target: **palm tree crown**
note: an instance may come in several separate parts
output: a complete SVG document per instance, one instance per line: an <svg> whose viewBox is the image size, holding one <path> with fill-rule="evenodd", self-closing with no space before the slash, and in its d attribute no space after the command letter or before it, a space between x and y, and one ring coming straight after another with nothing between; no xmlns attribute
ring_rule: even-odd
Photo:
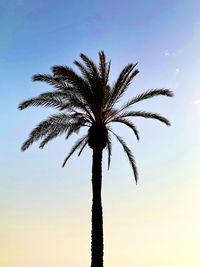
<svg viewBox="0 0 200 267"><path fill-rule="evenodd" d="M81 75L77 74L73 69L67 66L52 66L52 75L46 74L38 74L33 76L33 81L42 81L47 83L54 87L53 91L43 93L36 97L26 100L19 105L20 111L30 106L53 107L60 112L50 116L45 120L40 123L33 129L28 138L21 147L23 152L35 141L42 139L39 147L43 148L49 141L62 134L69 138L73 133L77 133L83 126L89 128L86 134L77 140L64 161L63 166L74 152L79 149L79 156L87 144L93 149L96 147L103 149L107 146L108 152L108 167L109 169L112 149L111 138L111 134L114 135L121 145L127 155L132 168L136 182L139 179L134 157L126 142L111 129L110 124L117 122L128 126L139 141L139 134L137 128L131 120L134 117L139 117L155 119L169 126L170 122L164 117L156 113L141 111L133 111L131 109L135 103L160 95L172 97L174 93L167 89L156 89L150 90L134 97L117 109L115 106L124 94L133 79L139 72L136 68L136 64L129 64L124 67L114 84L111 87L108 83L111 61L107 62L103 50L99 54L99 67L84 54L80 54L81 61L73 61L80 71Z"/></svg>

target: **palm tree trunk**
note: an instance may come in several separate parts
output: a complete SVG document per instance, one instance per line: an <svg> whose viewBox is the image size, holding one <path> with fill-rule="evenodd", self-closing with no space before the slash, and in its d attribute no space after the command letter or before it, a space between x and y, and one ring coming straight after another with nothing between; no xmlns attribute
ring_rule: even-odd
<svg viewBox="0 0 200 267"><path fill-rule="evenodd" d="M103 217L102 210L101 197L102 175L102 149L96 148L94 148L93 151L92 175L92 189L93 193L92 214L92 221L91 242L91 267L103 267Z"/></svg>

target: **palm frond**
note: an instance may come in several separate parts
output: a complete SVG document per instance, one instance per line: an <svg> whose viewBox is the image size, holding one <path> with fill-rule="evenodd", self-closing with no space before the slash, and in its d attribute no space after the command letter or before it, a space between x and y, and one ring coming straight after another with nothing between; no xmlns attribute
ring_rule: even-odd
<svg viewBox="0 0 200 267"><path fill-rule="evenodd" d="M94 123L94 119L90 111L86 106L82 105L81 106L70 102L68 103L61 108L60 110L66 110L68 112L73 112L78 114L82 114L82 115L86 120L87 118L88 123L90 123L90 125L93 121ZM85 113L81 112L80 111L80 110L85 111Z"/></svg>
<svg viewBox="0 0 200 267"><path fill-rule="evenodd" d="M73 86L82 88L82 87L86 85L85 82L82 77L77 74L73 69L69 67L64 65L65 66L56 65L52 67L52 71L55 76L56 77L60 78L64 80L68 83L73 85Z"/></svg>
<svg viewBox="0 0 200 267"><path fill-rule="evenodd" d="M57 89L62 90L66 90L71 89L66 86L66 85L62 80L55 77L51 75L47 74L37 74L32 77L33 82L34 81L39 81L48 83L48 84L53 86Z"/></svg>
<svg viewBox="0 0 200 267"><path fill-rule="evenodd" d="M140 101L144 100L157 96L162 96L160 95L164 96L173 97L173 92L171 90L167 89L154 89L150 90L141 94L140 94L137 96L133 98L123 105L121 109L120 109L121 111Z"/></svg>
<svg viewBox="0 0 200 267"><path fill-rule="evenodd" d="M104 118L104 122L106 123L112 120L112 119L117 116L117 117L120 117L116 115L118 115L120 111L120 110L115 109L111 108L113 109L105 109L103 112Z"/></svg>
<svg viewBox="0 0 200 267"><path fill-rule="evenodd" d="M109 170L111 161L112 151L112 145L111 136L108 134L107 148L108 152L108 165L107 169Z"/></svg>
<svg viewBox="0 0 200 267"><path fill-rule="evenodd" d="M92 110L93 108L86 103L80 98L79 98L75 95L70 95L69 100L60 110L70 110L74 108L84 111L87 115L91 122L95 120L94 119L92 115Z"/></svg>
<svg viewBox="0 0 200 267"><path fill-rule="evenodd" d="M55 65L52 67L52 71L55 78L56 77L71 83L74 84L78 85L80 81L83 82L84 82L82 78L71 68L65 65ZM82 86L82 83L81 84Z"/></svg>
<svg viewBox="0 0 200 267"><path fill-rule="evenodd" d="M127 80L131 74L137 64L137 63L135 64L130 64L126 65L122 71L121 72L119 76L112 89L111 96L108 103L108 107L112 107L116 102L118 98L124 91L125 90L124 85L125 85ZM137 74L136 72L135 76Z"/></svg>
<svg viewBox="0 0 200 267"><path fill-rule="evenodd" d="M85 123L88 123L88 125L91 125L92 123L90 119L87 114L80 112L77 111L73 109L71 109L71 112L74 112L70 114L71 119L83 119Z"/></svg>
<svg viewBox="0 0 200 267"><path fill-rule="evenodd" d="M120 118L131 117L141 117L151 119L155 119L160 121L168 126L170 126L171 125L169 120L168 119L164 117L159 114L150 112L142 111L131 111L129 112L125 112L121 114L120 113Z"/></svg>
<svg viewBox="0 0 200 267"><path fill-rule="evenodd" d="M22 151L24 151L29 148L29 146L33 144L33 142L34 142L46 135L48 133L50 125L49 124L47 121L44 121L42 122L33 129L29 135L29 136L23 144L21 148Z"/></svg>
<svg viewBox="0 0 200 267"><path fill-rule="evenodd" d="M102 89L102 81L101 76L95 63L85 55L84 54L80 54L81 59L83 60L87 67L87 72L89 72L89 76L87 79L90 86L90 88L93 97L90 100L90 105L93 111L93 113L97 114L101 109L102 105L103 97L104 94Z"/></svg>
<svg viewBox="0 0 200 267"><path fill-rule="evenodd" d="M39 148L43 149L46 144L50 141L55 138L60 134L58 133L54 131L55 132L51 132L51 133L46 136L48 137L45 137L43 141L40 143Z"/></svg>
<svg viewBox="0 0 200 267"><path fill-rule="evenodd" d="M82 144L88 136L88 134L85 135L79 139L77 141L71 149L68 155L65 159L63 163L62 167L64 167L67 161L71 156Z"/></svg>
<svg viewBox="0 0 200 267"><path fill-rule="evenodd" d="M137 185L138 177L138 173L136 165L135 159L131 151L123 139L112 131L113 130L109 130L115 135L116 138L122 146L128 158L133 171L136 183Z"/></svg>
<svg viewBox="0 0 200 267"><path fill-rule="evenodd" d="M73 62L77 67L78 67L81 72L83 76L88 82L89 84L90 82L93 78L91 75L91 74L85 66L80 62L76 60Z"/></svg>
<svg viewBox="0 0 200 267"><path fill-rule="evenodd" d="M40 123L33 129L29 135L28 139L24 142L21 148L22 151L24 151L31 145L36 141L52 132L57 131L56 129L57 129L62 126L63 127L64 127L67 129L70 118L71 120L70 114L58 113L60 114L55 114L50 116L45 120Z"/></svg>
<svg viewBox="0 0 200 267"><path fill-rule="evenodd" d="M120 90L116 98L116 101L118 101L126 90L132 81L135 76L139 73L139 70L137 69L133 71L132 71L129 76L127 76L126 80L123 85L122 85ZM137 64L134 65L134 66L135 67Z"/></svg>
<svg viewBox="0 0 200 267"><path fill-rule="evenodd" d="M110 69L111 63L111 59L107 64L106 62L106 67L105 80L105 84L107 84L109 79Z"/></svg>
<svg viewBox="0 0 200 267"><path fill-rule="evenodd" d="M100 76L102 83L103 86L107 85L109 76L111 62L110 60L107 64L106 60L106 56L104 52L105 51L100 51L99 54L99 70Z"/></svg>
<svg viewBox="0 0 200 267"><path fill-rule="evenodd" d="M80 70L84 78L87 82L89 86L92 96L93 101L90 101L90 105L94 111L94 107L96 107L98 109L100 109L102 101L103 96L103 92L102 87L104 83L103 83L102 79L101 74L99 74L96 66L93 61L92 61L84 55L82 53L81 56L86 65L86 67L81 63L80 62L75 60L74 63ZM92 104L95 103L94 105Z"/></svg>
<svg viewBox="0 0 200 267"><path fill-rule="evenodd" d="M67 122L71 121L69 120L74 118L74 114L67 114L60 112L61 113L54 114L49 116L48 118L49 124L50 122L52 126L53 125L56 123L57 124L69 123Z"/></svg>
<svg viewBox="0 0 200 267"><path fill-rule="evenodd" d="M80 156L85 147L88 143L88 135L84 142L78 154L78 156Z"/></svg>
<svg viewBox="0 0 200 267"><path fill-rule="evenodd" d="M105 86L105 82L106 68L106 60L105 55L103 51L100 51L99 54L99 71L103 86L104 84Z"/></svg>
<svg viewBox="0 0 200 267"><path fill-rule="evenodd" d="M122 118L118 117L119 118L116 118L110 121L111 122L118 122L124 124L130 128L134 133L138 141L139 141L139 133L136 127L132 122L127 119Z"/></svg>
<svg viewBox="0 0 200 267"><path fill-rule="evenodd" d="M59 92L49 92L41 94L38 97L32 98L22 102L23 103L20 103L18 107L21 111L22 110L30 106L35 106L48 107L52 107L62 109L62 108L67 102L67 96L65 93Z"/></svg>
<svg viewBox="0 0 200 267"><path fill-rule="evenodd" d="M81 127L89 127L89 125L85 124L88 122L82 117L75 119L70 123L66 137L67 140L73 133L78 133Z"/></svg>
<svg viewBox="0 0 200 267"><path fill-rule="evenodd" d="M95 63L85 55L82 53L81 52L80 56L82 60L83 60L87 67L91 75L92 73L93 77L97 79L97 80L99 79L99 75L97 67Z"/></svg>
<svg viewBox="0 0 200 267"><path fill-rule="evenodd" d="M52 67L52 70L55 76L64 80L70 85L72 85L74 88L74 93L78 95L82 98L87 102L92 98L92 94L89 86L86 80L85 80L79 75L71 68L67 66L62 66L56 65Z"/></svg>
<svg viewBox="0 0 200 267"><path fill-rule="evenodd" d="M56 124L58 125L54 125L54 127L50 132L44 139L39 146L39 148L42 148L40 149L44 148L45 145L50 141L57 137L57 136L62 134L66 132L69 126L69 124Z"/></svg>
<svg viewBox="0 0 200 267"><path fill-rule="evenodd" d="M45 138L41 143L39 147L39 148L43 148L48 142L57 137L57 136L67 132L67 139L72 133L77 132L78 132L81 127L85 126L89 127L90 126L86 124L87 120L88 119L84 119L84 117L80 116L78 118L76 112L75 114L71 114L67 115L65 114L53 115L49 117L49 119L51 122L51 127L48 132L47 136Z"/></svg>
<svg viewBox="0 0 200 267"><path fill-rule="evenodd" d="M103 89L102 104L101 102L102 106L102 108L101 112L103 112L105 114L107 110L106 103L107 103L109 98L110 98L111 92L111 87L109 85L105 85L103 88Z"/></svg>

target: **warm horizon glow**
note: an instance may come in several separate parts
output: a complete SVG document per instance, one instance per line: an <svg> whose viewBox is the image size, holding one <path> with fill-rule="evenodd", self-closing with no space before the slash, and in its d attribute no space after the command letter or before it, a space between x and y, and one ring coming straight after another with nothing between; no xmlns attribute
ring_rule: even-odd
<svg viewBox="0 0 200 267"><path fill-rule="evenodd" d="M139 171L139 182L136 187L128 161L120 146L114 142L111 169L107 171L107 154L104 155L103 174L103 190L102 194L104 215L105 267L199 267L200 211L200 166L199 162L200 148L200 78L199 74L200 58L200 20L199 16L200 2L196 0L186 1L169 1L157 0L136 2L131 0L105 1L45 1L3 0L0 4L0 17L1 37L0 48L1 84L0 88L2 117L1 137L0 238L0 267L90 267L91 189L91 152L89 148L79 157L75 155L71 158L65 168L61 168L62 163L77 136L66 142L63 136L52 142L43 150L39 150L36 143L25 153L20 152L20 146L34 126L48 115L56 113L55 111L30 108L24 111L18 111L17 106L21 101L44 92L51 88L45 84L31 82L31 76L37 73L50 73L51 66L61 64L73 67L73 61L78 58L81 51L97 62L99 50L104 50L108 60L112 59L110 81L111 85L121 70L127 63L138 62L139 74L124 96L124 100L151 88L170 88L175 94L175 98L158 97L135 105L135 109L156 112L165 116L171 121L172 126L168 127L152 120L138 119L134 121L139 130L141 138L139 143L129 130L121 127L117 128L134 152Z"/></svg>

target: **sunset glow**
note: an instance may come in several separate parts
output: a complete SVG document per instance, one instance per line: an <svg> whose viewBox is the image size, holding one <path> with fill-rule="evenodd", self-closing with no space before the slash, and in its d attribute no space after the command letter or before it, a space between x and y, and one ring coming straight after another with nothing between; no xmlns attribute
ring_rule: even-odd
<svg viewBox="0 0 200 267"><path fill-rule="evenodd" d="M114 142L111 168L107 172L107 153L104 154L103 171L103 189L102 193L104 218L105 267L200 267L199 251L200 245L200 162L200 108L200 15L200 0L168 1L161 0L143 1L120 0L116 1L76 1L13 0L0 2L0 3L0 17L1 37L0 48L1 82L0 91L2 118L1 136L0 217L0 267L90 267L91 209L92 198L91 183L91 168L92 156L91 149L87 148L79 158L75 154L62 169L63 161L77 136L72 137L67 143L63 136L52 142L42 151L36 143L27 151L21 152L20 147L33 127L49 115L56 112L49 109L31 108L24 111L17 110L18 104L24 100L49 90L51 87L45 84L31 82L31 76L37 73L50 73L50 68L54 65L66 65L74 68L73 61L78 59L81 51L98 63L98 52L103 49L111 63L110 85L114 82L119 73L127 63L138 63L139 73L124 96L124 100L153 88L165 88L173 91L176 97L168 99L160 97L135 105L135 109L157 112L170 119L172 126L168 127L152 120L138 119L134 121L140 132L141 139L138 143L131 131L119 127L119 134L125 137L135 156L139 172L139 181L136 187L129 163L120 146Z"/></svg>

